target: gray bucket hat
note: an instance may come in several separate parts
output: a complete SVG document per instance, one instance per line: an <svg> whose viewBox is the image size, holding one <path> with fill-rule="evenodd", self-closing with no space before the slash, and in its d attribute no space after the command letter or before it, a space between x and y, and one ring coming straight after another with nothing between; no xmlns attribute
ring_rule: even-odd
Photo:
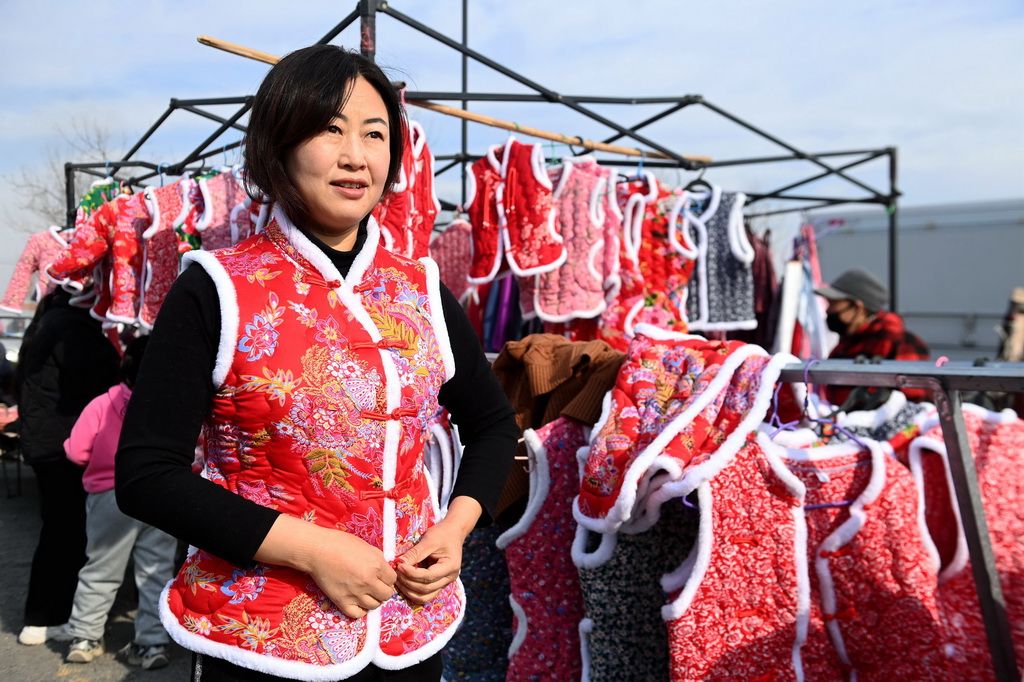
<svg viewBox="0 0 1024 682"><path fill-rule="evenodd" d="M815 293L831 300L856 300L862 302L869 313L875 313L887 306L889 294L887 287L866 270L859 268L854 268L841 274L828 285L814 289Z"/></svg>

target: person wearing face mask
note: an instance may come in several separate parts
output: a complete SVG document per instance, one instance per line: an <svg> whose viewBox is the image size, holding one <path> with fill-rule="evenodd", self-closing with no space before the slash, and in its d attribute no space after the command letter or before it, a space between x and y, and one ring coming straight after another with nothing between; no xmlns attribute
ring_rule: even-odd
<svg viewBox="0 0 1024 682"><path fill-rule="evenodd" d="M826 323L829 329L839 334L840 340L829 355L829 359L865 357L870 358L880 357L885 360L929 360L929 349L921 339L907 329L903 320L898 314L884 309L889 297L888 289L865 269L855 268L841 274L829 285L814 289L817 294L827 299ZM843 405L851 392L851 387L827 387L826 398L835 405ZM904 391L910 401L920 401L927 398L927 392L919 389L908 389Z"/></svg>

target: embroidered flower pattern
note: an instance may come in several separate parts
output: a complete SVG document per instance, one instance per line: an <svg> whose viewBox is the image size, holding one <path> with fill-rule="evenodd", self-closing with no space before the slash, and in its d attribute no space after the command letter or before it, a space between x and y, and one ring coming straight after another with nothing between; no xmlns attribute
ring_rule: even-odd
<svg viewBox="0 0 1024 682"><path fill-rule="evenodd" d="M254 600L261 592L266 581L261 567L250 571L235 570L231 579L222 585L221 592L232 597L230 603L236 604L248 600Z"/></svg>
<svg viewBox="0 0 1024 682"><path fill-rule="evenodd" d="M323 526L343 529L379 547L386 524L397 524L398 543L409 547L425 533L435 518L421 466L427 419L438 411L437 394L445 378L440 351L433 329L422 267L383 252L363 277L374 288L356 292L363 309L346 307L335 289L323 286L312 267L272 220L263 235L215 254L232 276L237 289L241 322L234 356L223 385L218 388L209 422L204 428L207 477L255 502ZM215 644L240 647L277 659L321 666L348 661L366 650L366 619L347 619L313 583L292 582L293 571L270 566L243 571L222 560L204 554L185 572L187 583L172 586L172 591L199 593L196 600L172 599L171 609L183 627ZM401 656L437 639L458 620L464 600L460 584L452 583L427 606L413 608L401 597L394 597L381 628L387 656ZM394 507L377 496L364 499L359 493L383 490L385 480L404 487L394 520L381 513ZM397 469L385 471L385 448L394 448ZM218 600L202 599L204 591L216 591Z"/></svg>

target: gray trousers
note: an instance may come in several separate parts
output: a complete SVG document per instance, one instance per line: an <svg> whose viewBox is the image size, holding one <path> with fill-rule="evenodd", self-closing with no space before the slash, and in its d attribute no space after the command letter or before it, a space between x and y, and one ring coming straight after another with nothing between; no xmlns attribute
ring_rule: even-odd
<svg viewBox="0 0 1024 682"><path fill-rule="evenodd" d="M86 501L87 562L81 570L69 624L72 637L93 640L102 639L108 616L122 582L129 559L134 557L134 571L139 600L135 624L135 643L141 646L165 645L170 640L159 619L159 600L162 589L173 576L176 541L173 537L155 528L123 514L117 507L114 490L101 493L90 493Z"/></svg>

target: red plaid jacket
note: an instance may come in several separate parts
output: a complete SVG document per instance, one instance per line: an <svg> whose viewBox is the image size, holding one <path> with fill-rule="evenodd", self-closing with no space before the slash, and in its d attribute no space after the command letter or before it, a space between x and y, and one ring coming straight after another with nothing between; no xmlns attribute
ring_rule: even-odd
<svg viewBox="0 0 1024 682"><path fill-rule="evenodd" d="M906 329L904 322L896 313L882 311L856 332L842 337L830 354L829 359L844 358L852 359L862 355L872 358L878 356L886 360L906 360L917 361L929 359L929 349L921 339ZM829 387L826 392L827 400L838 406L844 402L852 389L848 387ZM903 391L909 400L920 401L928 398L928 392L922 389L908 389Z"/></svg>

